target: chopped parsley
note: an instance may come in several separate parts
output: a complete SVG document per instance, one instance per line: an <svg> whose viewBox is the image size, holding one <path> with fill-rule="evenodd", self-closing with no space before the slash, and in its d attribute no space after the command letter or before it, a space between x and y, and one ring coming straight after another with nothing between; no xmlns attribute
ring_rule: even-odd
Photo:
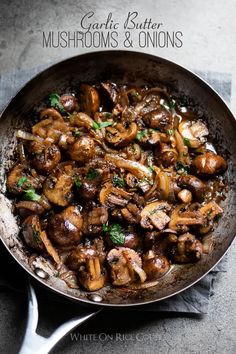
<svg viewBox="0 0 236 354"><path fill-rule="evenodd" d="M27 177L23 176L18 180L17 187L21 188L26 181L27 183Z"/></svg>
<svg viewBox="0 0 236 354"><path fill-rule="evenodd" d="M136 136L137 141L138 140L142 140L141 139L146 136L146 131L142 130L144 131L139 131Z"/></svg>
<svg viewBox="0 0 236 354"><path fill-rule="evenodd" d="M98 123L94 121L93 124L92 128L95 130L99 130L106 127L113 125L113 122L109 122L107 121L99 123Z"/></svg>
<svg viewBox="0 0 236 354"><path fill-rule="evenodd" d="M75 184L77 188L78 188L82 187L82 183L80 179L79 178L75 178Z"/></svg>
<svg viewBox="0 0 236 354"><path fill-rule="evenodd" d="M48 99L49 97L49 100L50 106L55 108L59 109L62 114L63 112L64 114L65 110L63 106L60 101L60 96L56 93L50 93Z"/></svg>
<svg viewBox="0 0 236 354"><path fill-rule="evenodd" d="M184 140L184 144L189 147L191 147L191 143L189 139L187 138L182 139Z"/></svg>
<svg viewBox="0 0 236 354"><path fill-rule="evenodd" d="M81 132L77 129L78 130L73 131L73 136L76 137L80 136Z"/></svg>
<svg viewBox="0 0 236 354"><path fill-rule="evenodd" d="M24 197L26 200L37 201L42 197L34 191L36 190L32 188L33 189L28 189L24 190Z"/></svg>
<svg viewBox="0 0 236 354"><path fill-rule="evenodd" d="M120 225L118 224L114 224L111 226L105 225L105 223L102 227L102 229L103 231L108 233L112 242L115 244L120 244L120 245L124 244L125 240L125 236Z"/></svg>
<svg viewBox="0 0 236 354"><path fill-rule="evenodd" d="M40 235L40 231L38 230L36 230L35 225L32 225L33 229L34 229L33 234L33 238L36 243L39 244L42 242L41 239Z"/></svg>
<svg viewBox="0 0 236 354"><path fill-rule="evenodd" d="M189 171L189 166L182 164L184 163L178 162L177 162L175 166L178 173L182 174L184 173L188 173Z"/></svg>
<svg viewBox="0 0 236 354"><path fill-rule="evenodd" d="M154 167L150 165L149 164L148 169L151 171L149 172L153 172L154 171Z"/></svg>
<svg viewBox="0 0 236 354"><path fill-rule="evenodd" d="M91 168L90 168L88 172L86 177L87 177L88 180L92 180L99 176L99 172Z"/></svg>
<svg viewBox="0 0 236 354"><path fill-rule="evenodd" d="M125 186L125 182L124 178L120 178L118 175L114 175L113 178L113 185L119 187L123 187Z"/></svg>
<svg viewBox="0 0 236 354"><path fill-rule="evenodd" d="M174 135L174 130L172 129L168 129L167 131L167 135L171 136Z"/></svg>

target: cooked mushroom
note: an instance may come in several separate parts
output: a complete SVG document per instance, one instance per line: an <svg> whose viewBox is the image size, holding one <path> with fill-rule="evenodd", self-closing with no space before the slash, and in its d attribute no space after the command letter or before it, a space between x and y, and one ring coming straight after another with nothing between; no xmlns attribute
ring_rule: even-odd
<svg viewBox="0 0 236 354"><path fill-rule="evenodd" d="M100 100L99 95L97 91L94 87L87 84L81 84L80 89L80 104L83 111L84 111L88 114L92 114L92 115L99 110Z"/></svg>
<svg viewBox="0 0 236 354"><path fill-rule="evenodd" d="M120 188L114 188L112 184L108 182L104 186L101 190L99 196L100 203L103 205L113 206L116 205L123 207L125 207L126 206L133 195L133 193L126 192L124 189Z"/></svg>
<svg viewBox="0 0 236 354"><path fill-rule="evenodd" d="M60 150L57 145L53 144L46 145L38 142L32 142L30 143L29 150L32 156L32 160L31 158L32 164L36 170L41 171L48 173L49 172L57 166L61 159L61 155Z"/></svg>
<svg viewBox="0 0 236 354"><path fill-rule="evenodd" d="M21 216L25 216L31 214L35 214L39 215L44 213L45 211L45 210L42 205L41 206L38 202L32 201L20 201L14 206L18 209Z"/></svg>
<svg viewBox="0 0 236 354"><path fill-rule="evenodd" d="M168 260L165 256L161 255L157 255L151 250L150 250L145 254L143 256L143 268L147 276L148 281L149 280L155 280L160 278L166 274L169 270L170 269L170 265Z"/></svg>
<svg viewBox="0 0 236 354"><path fill-rule="evenodd" d="M70 163L60 163L56 168L47 178L43 185L43 191L48 200L53 203L60 206L66 206L70 203L72 196L72 187L74 183L73 174L73 165Z"/></svg>
<svg viewBox="0 0 236 354"><path fill-rule="evenodd" d="M136 204L132 203L128 203L126 207L122 209L121 210L121 214L126 221L130 224L137 224L139 223L141 218L140 214L140 210Z"/></svg>
<svg viewBox="0 0 236 354"><path fill-rule="evenodd" d="M177 196L181 203L183 203L187 204L191 203L192 199L192 194L189 190L185 189L181 189L183 190L179 191Z"/></svg>
<svg viewBox="0 0 236 354"><path fill-rule="evenodd" d="M155 226L158 230L162 230L167 225L170 220L170 218L167 214L171 207L168 202L161 201L157 201L159 202L154 202L147 205L141 212L141 221L140 223L143 228L152 230Z"/></svg>
<svg viewBox="0 0 236 354"><path fill-rule="evenodd" d="M10 192L15 194L19 194L23 192L27 189L30 188L36 189L40 188L42 183L45 177L39 176L31 170L26 165L22 164L17 164L19 165L14 166L7 178L7 187Z"/></svg>
<svg viewBox="0 0 236 354"><path fill-rule="evenodd" d="M201 212L197 210L196 211L192 211L186 210L187 206L183 204L175 207L175 208L172 212L170 217L169 228L176 231L188 231L189 227L190 226L203 224L203 220L204 220Z"/></svg>
<svg viewBox="0 0 236 354"><path fill-rule="evenodd" d="M176 240L176 244L173 247L171 252L172 254L173 260L178 263L186 263L199 261L201 257L203 252L203 247L201 242L193 235L189 233L186 233L182 235Z"/></svg>
<svg viewBox="0 0 236 354"><path fill-rule="evenodd" d="M44 139L49 139L50 142L56 144L60 138L60 136L64 133L68 132L70 128L68 123L63 120L59 119L55 119L51 117L50 118L44 119L37 123L32 127L32 133Z"/></svg>
<svg viewBox="0 0 236 354"><path fill-rule="evenodd" d="M78 274L78 278L80 282L86 290L90 291L94 291L98 290L103 287L104 287L106 279L106 273L105 269L102 268L100 262L99 257L91 257L93 258L88 258L86 261L86 265L82 265L79 270Z"/></svg>
<svg viewBox="0 0 236 354"><path fill-rule="evenodd" d="M196 171L196 173L202 175L202 176L206 176L210 175L211 176L215 174L224 172L227 168L227 164L223 157L220 156L209 151L203 154L198 156L193 160L192 165Z"/></svg>
<svg viewBox="0 0 236 354"><path fill-rule="evenodd" d="M55 120L63 122L64 121L62 116L56 109L52 108L47 108L43 110L40 113L40 119L42 120L46 118L48 118L52 120Z"/></svg>
<svg viewBox="0 0 236 354"><path fill-rule="evenodd" d="M196 176L187 174L187 175L184 174L180 176L177 182L178 186L182 187L180 188L185 188L191 191L196 199L198 200L202 200L203 197L206 190L206 187L204 183L198 178Z"/></svg>
<svg viewBox="0 0 236 354"><path fill-rule="evenodd" d="M70 156L71 159L80 163L85 163L89 160L94 157L95 151L95 147L94 140L90 137L85 135L80 137L74 142L74 144L69 147L68 152Z"/></svg>
<svg viewBox="0 0 236 354"><path fill-rule="evenodd" d="M137 127L136 123L131 123L129 127L125 128L121 123L117 123L116 126L112 127L107 127L106 130L106 140L111 144L115 146L124 147L134 140L137 134Z"/></svg>
<svg viewBox="0 0 236 354"><path fill-rule="evenodd" d="M197 148L203 144L206 140L206 136L210 133L209 132L206 126L201 120L193 121L187 120L183 120L179 125L179 131L183 138L187 146L191 148Z"/></svg>
<svg viewBox="0 0 236 354"><path fill-rule="evenodd" d="M103 207L96 207L89 211L88 212L85 208L84 216L83 231L86 235L96 235L102 232L102 225L106 223L108 219L108 213L107 208Z"/></svg>
<svg viewBox="0 0 236 354"><path fill-rule="evenodd" d="M107 257L108 265L110 266L110 270L111 274L112 284L116 286L123 286L128 285L133 282L138 275L138 278L142 284L146 279L146 275L142 267L142 261L138 254L133 250L129 248L122 247L118 247L113 249L108 253Z"/></svg>
<svg viewBox="0 0 236 354"><path fill-rule="evenodd" d="M38 216L36 215L31 215L26 218L22 224L22 232L24 240L28 246L36 250L37 251L43 251L44 249L44 245L42 241L40 236L42 231L41 229L40 220Z"/></svg>
<svg viewBox="0 0 236 354"><path fill-rule="evenodd" d="M171 114L168 110L161 106L158 106L156 109L151 111L147 113L142 116L143 121L150 127L164 132L169 129L173 129L173 118Z"/></svg>
<svg viewBox="0 0 236 354"><path fill-rule="evenodd" d="M60 98L60 102L65 110L66 112L71 113L75 111L78 107L78 103L76 97L70 94L63 94Z"/></svg>
<svg viewBox="0 0 236 354"><path fill-rule="evenodd" d="M83 220L82 216L78 207L74 206L69 206L60 213L55 215L51 217L50 222L48 228L48 233L50 238L53 242L59 246L72 246L77 244L80 242L82 235Z"/></svg>

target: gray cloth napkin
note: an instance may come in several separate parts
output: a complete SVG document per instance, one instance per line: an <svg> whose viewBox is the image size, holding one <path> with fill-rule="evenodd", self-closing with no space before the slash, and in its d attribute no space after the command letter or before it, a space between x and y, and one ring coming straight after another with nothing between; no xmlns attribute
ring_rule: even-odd
<svg viewBox="0 0 236 354"><path fill-rule="evenodd" d="M209 301L213 291L213 284L216 279L218 272L225 272L227 269L227 257L224 257L214 269L196 284L181 293L170 298L157 303L142 306L134 309L136 310L158 312L172 312L201 315L207 313ZM25 83L36 74L47 67L48 65L37 67L31 70L21 71L16 70L6 73L0 75L0 112L8 102L22 86ZM25 274L12 260L4 249L2 245L0 245L0 286L13 290L24 291L25 287ZM212 86L222 97L227 103L230 103L231 91L231 75L222 73L210 72L200 72L194 71ZM5 269L9 270L5 273ZM14 282L10 280L14 278Z"/></svg>

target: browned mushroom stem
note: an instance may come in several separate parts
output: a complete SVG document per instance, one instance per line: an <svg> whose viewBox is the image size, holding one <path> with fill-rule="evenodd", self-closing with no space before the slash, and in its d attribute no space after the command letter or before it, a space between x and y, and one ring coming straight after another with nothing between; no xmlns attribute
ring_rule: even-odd
<svg viewBox="0 0 236 354"><path fill-rule="evenodd" d="M218 173L223 173L227 168L227 164L223 157L220 156L211 152L206 152L203 154L198 156L193 160L192 165L196 171L196 173L201 175L204 176L211 176Z"/></svg>
<svg viewBox="0 0 236 354"><path fill-rule="evenodd" d="M60 206L66 206L70 203L72 196L72 187L74 183L73 174L73 165L70 163L60 163L56 168L47 178L43 186L43 191L48 200L53 203Z"/></svg>
<svg viewBox="0 0 236 354"><path fill-rule="evenodd" d="M126 206L133 195L133 193L126 192L124 189L120 188L114 188L112 184L108 182L104 186L101 190L99 196L100 203L103 205L114 206L119 206L124 207Z"/></svg>
<svg viewBox="0 0 236 354"><path fill-rule="evenodd" d="M143 256L143 268L145 272L147 275L147 279L150 280L155 280L160 278L166 274L169 270L170 269L170 265L168 260L165 256L161 255L157 255L151 250L150 250L145 254Z"/></svg>
<svg viewBox="0 0 236 354"><path fill-rule="evenodd" d="M42 171L47 173L49 172L57 166L61 159L61 155L60 150L57 145L54 144L50 145L52 144L47 145L36 142L34 142L34 141L30 143L29 150L32 155L32 160L31 158L32 165L37 169L35 170Z"/></svg>
<svg viewBox="0 0 236 354"><path fill-rule="evenodd" d="M74 144L69 147L68 152L72 160L82 163L86 163L89 160L94 157L95 153L95 146L94 141L91 137L87 136L80 136L74 143Z"/></svg>
<svg viewBox="0 0 236 354"><path fill-rule="evenodd" d="M93 87L87 84L81 84L80 89L80 104L83 111L90 115L91 113L92 115L99 110L100 100L99 95L96 89Z"/></svg>
<svg viewBox="0 0 236 354"><path fill-rule="evenodd" d="M78 109L78 103L76 97L70 94L63 94L60 98L60 102L65 110L66 112L71 113Z"/></svg>
<svg viewBox="0 0 236 354"><path fill-rule="evenodd" d="M112 127L107 127L106 130L106 140L111 144L115 146L124 147L134 140L137 134L137 127L136 123L131 123L129 127L125 128L121 123L117 123L116 126Z"/></svg>
<svg viewBox="0 0 236 354"><path fill-rule="evenodd" d="M102 268L100 262L99 257L91 257L86 260L86 264L81 266L78 273L78 278L80 282L86 290L90 291L94 291L98 290L103 287L104 287L106 279L106 274L105 269Z"/></svg>
<svg viewBox="0 0 236 354"><path fill-rule="evenodd" d="M42 120L46 118L50 118L50 119L59 121L63 122L64 121L62 116L56 109L52 108L47 108L43 110L40 113L40 119Z"/></svg>
<svg viewBox="0 0 236 354"><path fill-rule="evenodd" d="M141 218L140 214L140 210L136 204L132 203L128 203L126 207L126 208L121 209L121 214L126 221L130 224L137 224L139 223Z"/></svg>
<svg viewBox="0 0 236 354"><path fill-rule="evenodd" d="M152 230L155 226L158 230L162 230L167 225L170 220L170 218L167 214L171 207L167 202L161 201L157 201L159 202L154 202L147 205L144 208L141 212L141 221L140 223L143 228Z"/></svg>
<svg viewBox="0 0 236 354"><path fill-rule="evenodd" d="M205 190L206 192L206 187L204 183L198 178L193 175L181 175L178 180L177 183L181 188L185 188L191 191L196 199L198 200L202 200L204 196Z"/></svg>
<svg viewBox="0 0 236 354"><path fill-rule="evenodd" d="M199 260L201 258L203 251L202 243L193 235L189 233L186 233L182 235L176 240L176 245L173 246L172 251L173 260L178 263L184 263L195 262Z"/></svg>
<svg viewBox="0 0 236 354"><path fill-rule="evenodd" d="M85 209L83 220L84 220L83 227L83 232L87 235L96 235L102 232L102 225L106 223L108 220L108 213L106 208L104 207L96 207L92 209L94 210L88 211Z"/></svg>
<svg viewBox="0 0 236 354"><path fill-rule="evenodd" d="M70 206L62 211L62 212L51 217L50 222L48 226L48 233L52 241L59 246L67 247L75 245L79 243L81 239L82 235L82 231L83 221L81 214L78 207L74 206Z"/></svg>
<svg viewBox="0 0 236 354"><path fill-rule="evenodd" d="M186 205L182 204L175 207L175 208L172 212L170 217L169 228L176 231L188 231L189 226L198 225L204 224L203 223L204 219L201 212L196 210L197 211L190 211L186 210Z"/></svg>
<svg viewBox="0 0 236 354"><path fill-rule="evenodd" d="M26 218L22 224L22 232L24 240L28 246L36 250L37 251L43 251L44 249L44 245L42 241L40 236L42 231L40 221L38 216L36 215L31 215Z"/></svg>
<svg viewBox="0 0 236 354"><path fill-rule="evenodd" d="M133 282L137 279L142 283L146 280L146 275L142 267L142 261L138 254L134 250L127 248L122 247L118 247L113 249L108 253L107 258L108 264L110 267L110 273L113 285L118 286L123 286L128 285Z"/></svg>

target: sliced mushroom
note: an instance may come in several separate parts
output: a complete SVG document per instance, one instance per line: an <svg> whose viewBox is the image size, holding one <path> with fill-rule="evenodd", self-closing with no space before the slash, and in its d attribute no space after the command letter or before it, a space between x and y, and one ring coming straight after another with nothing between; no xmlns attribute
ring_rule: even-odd
<svg viewBox="0 0 236 354"><path fill-rule="evenodd" d="M136 204L132 203L128 203L126 207L122 209L121 210L121 214L126 221L130 224L137 224L139 223L141 218L140 214L140 210Z"/></svg>
<svg viewBox="0 0 236 354"><path fill-rule="evenodd" d="M60 163L56 168L47 178L43 185L43 191L48 200L53 203L60 206L67 206L70 202L72 198L72 187L74 183L73 174L73 165L70 163Z"/></svg>
<svg viewBox="0 0 236 354"><path fill-rule="evenodd" d="M200 120L194 121L187 120L183 120L179 125L179 131L183 138L184 139L186 139L187 145L192 148L197 148L201 146L206 140L206 136L210 133L209 132L206 125Z"/></svg>
<svg viewBox="0 0 236 354"><path fill-rule="evenodd" d="M60 213L55 215L51 217L50 222L48 226L48 233L52 241L59 246L72 246L77 244L80 242L82 235L83 220L82 216L78 207L74 206L69 206Z"/></svg>
<svg viewBox="0 0 236 354"><path fill-rule="evenodd" d="M198 156L193 160L192 165L196 171L196 173L202 175L202 176L206 176L210 175L211 176L215 174L224 172L227 168L227 164L223 157L220 156L209 151L203 154Z"/></svg>
<svg viewBox="0 0 236 354"><path fill-rule="evenodd" d="M72 160L82 163L86 163L89 160L94 157L95 153L95 147L94 140L90 137L85 135L80 137L74 142L74 144L69 147L68 152Z"/></svg>
<svg viewBox="0 0 236 354"><path fill-rule="evenodd" d="M130 144L135 138L137 134L137 124L132 122L128 128L126 128L120 123L116 124L116 126L112 127L107 127L106 130L106 140L111 144L117 147L124 147Z"/></svg>
<svg viewBox="0 0 236 354"><path fill-rule="evenodd" d="M44 213L45 211L44 207L37 202L33 201L20 201L14 206L18 209L21 216L25 216L31 214L35 214L39 215Z"/></svg>
<svg viewBox="0 0 236 354"><path fill-rule="evenodd" d="M86 112L88 115L92 114L92 115L99 110L100 100L99 95L97 91L93 86L86 84L81 84L80 89L80 102L82 110Z"/></svg>
<svg viewBox="0 0 236 354"><path fill-rule="evenodd" d="M51 116L50 118L44 119L37 123L32 127L32 133L44 139L49 139L51 143L52 143L56 144L59 140L61 135L64 133L68 132L70 129L69 124L65 122L62 117L62 121L59 119L53 119Z"/></svg>
<svg viewBox="0 0 236 354"><path fill-rule="evenodd" d="M185 233L178 238L175 245L173 245L171 253L172 253L173 260L178 263L184 263L195 262L200 260L203 252L203 247L201 242L193 235L189 233Z"/></svg>
<svg viewBox="0 0 236 354"><path fill-rule="evenodd" d="M102 225L106 223L108 220L108 213L107 208L103 207L96 207L92 209L94 210L88 211L85 209L84 215L83 232L87 235L96 235L102 232Z"/></svg>
<svg viewBox="0 0 236 354"><path fill-rule="evenodd" d="M62 115L55 109L53 108L47 108L43 110L40 113L40 119L42 120L48 118L52 120L56 120L59 121L64 122Z"/></svg>
<svg viewBox="0 0 236 354"><path fill-rule="evenodd" d="M94 291L98 290L103 287L104 287L106 279L106 274L105 269L102 268L100 262L99 257L91 257L93 258L88 258L86 261L86 265L82 265L79 270L78 274L78 278L80 282L86 290L90 291Z"/></svg>
<svg viewBox="0 0 236 354"><path fill-rule="evenodd" d="M150 250L145 254L143 256L143 268L147 276L148 281L149 280L155 280L160 278L166 274L169 270L170 269L170 265L168 260L165 256L161 255L157 255L151 250Z"/></svg>
<svg viewBox="0 0 236 354"><path fill-rule="evenodd" d="M44 245L42 241L40 236L42 231L40 221L38 216L36 215L31 215L26 218L22 224L22 232L25 243L30 247L36 250L37 251L43 251L44 249Z"/></svg>
<svg viewBox="0 0 236 354"><path fill-rule="evenodd" d="M198 200L202 200L204 196L205 190L206 192L206 187L204 183L198 178L193 175L184 175L184 174L180 176L177 182L178 186L182 187L180 188L185 188L191 191L196 199Z"/></svg>
<svg viewBox="0 0 236 354"><path fill-rule="evenodd" d="M7 187L10 192L15 194L19 194L23 192L25 189L30 188L36 189L40 188L45 177L39 176L31 170L25 165L23 164L18 164L13 167L7 178Z"/></svg>
<svg viewBox="0 0 236 354"><path fill-rule="evenodd" d="M204 224L203 223L204 219L201 212L197 210L195 211L190 211L185 209L187 208L185 204L181 204L183 205L179 205L172 211L169 224L168 227L173 230L178 231L188 231L189 226L198 225Z"/></svg>
<svg viewBox="0 0 236 354"><path fill-rule="evenodd" d="M133 250L129 248L122 247L118 247L113 249L108 253L107 258L108 264L110 267L110 273L113 285L118 286L123 286L128 285L133 282L137 279L142 283L146 280L146 274L142 268L142 261L138 254Z"/></svg>
<svg viewBox="0 0 236 354"><path fill-rule="evenodd" d="M214 201L210 201L210 202L202 206L199 210L202 214L210 220L214 219L217 216L222 214L223 213L223 209Z"/></svg>
<svg viewBox="0 0 236 354"><path fill-rule="evenodd" d="M141 221L140 223L143 228L152 230L154 227L160 230L164 229L170 220L170 218L167 214L167 211L169 211L171 207L168 202L158 201L149 204L145 206L143 210L141 212Z"/></svg>
<svg viewBox="0 0 236 354"><path fill-rule="evenodd" d="M126 206L133 195L133 193L126 192L124 189L120 188L114 188L112 184L108 182L104 186L101 190L99 196L100 203L103 205L114 206L119 206L124 207Z"/></svg>

